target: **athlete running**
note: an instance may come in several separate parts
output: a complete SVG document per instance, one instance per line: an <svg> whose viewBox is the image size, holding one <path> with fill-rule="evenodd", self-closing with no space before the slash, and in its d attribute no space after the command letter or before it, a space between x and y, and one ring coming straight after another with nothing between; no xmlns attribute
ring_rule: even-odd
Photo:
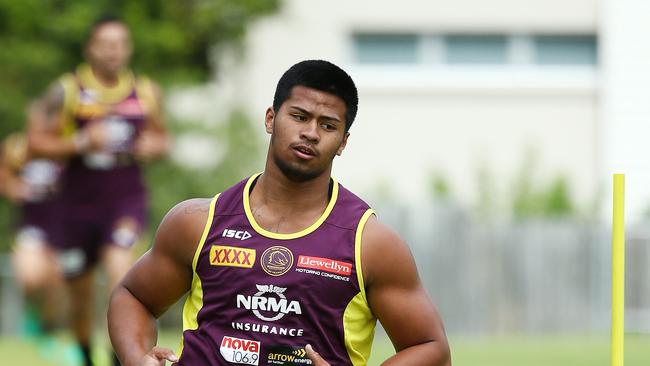
<svg viewBox="0 0 650 366"><path fill-rule="evenodd" d="M27 300L25 310L28 316L26 320L36 320L32 325L27 322L25 331L47 336L59 322L62 309L58 305L62 287L61 267L57 257L61 246L61 216L58 192L61 167L59 163L45 159L33 159L29 151L26 136L22 133L13 133L6 137L0 147L0 194L18 206L20 210L12 256L12 262L17 281Z"/></svg>
<svg viewBox="0 0 650 366"><path fill-rule="evenodd" d="M86 61L73 72L65 74L55 81L46 94L32 105L29 112L33 127L29 131L30 147L35 154L50 158L66 159L66 165L62 175L61 199L63 223L64 269L72 290L72 320L74 333L83 351L87 365L91 365L90 352L93 306L94 267L100 261L106 268L110 290L119 282L132 263L130 248L137 240L145 224L147 205L147 193L141 174L141 164L159 157L167 151L169 143L161 115L160 93L157 86L147 77L134 74L128 67L132 49L128 27L118 18L104 17L93 24L85 48Z"/></svg>

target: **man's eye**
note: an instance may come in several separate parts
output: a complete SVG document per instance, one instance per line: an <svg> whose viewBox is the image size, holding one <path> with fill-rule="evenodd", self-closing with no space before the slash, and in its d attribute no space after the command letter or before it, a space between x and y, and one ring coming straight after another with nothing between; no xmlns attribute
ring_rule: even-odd
<svg viewBox="0 0 650 366"><path fill-rule="evenodd" d="M301 121L306 121L307 119L307 117L303 115L294 114L294 115L291 116L296 120Z"/></svg>
<svg viewBox="0 0 650 366"><path fill-rule="evenodd" d="M332 124L328 123L325 123L321 125L324 129L331 130L335 130L336 128L336 126Z"/></svg>

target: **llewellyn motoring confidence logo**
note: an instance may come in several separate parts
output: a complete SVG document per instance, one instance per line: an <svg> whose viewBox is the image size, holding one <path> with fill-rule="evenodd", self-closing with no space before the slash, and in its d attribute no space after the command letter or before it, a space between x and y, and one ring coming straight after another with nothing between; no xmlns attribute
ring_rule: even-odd
<svg viewBox="0 0 650 366"><path fill-rule="evenodd" d="M294 259L292 252L288 248L281 246L272 246L265 250L262 255L260 262L263 270L268 274L272 276L279 276L283 275L289 271L293 265Z"/></svg>

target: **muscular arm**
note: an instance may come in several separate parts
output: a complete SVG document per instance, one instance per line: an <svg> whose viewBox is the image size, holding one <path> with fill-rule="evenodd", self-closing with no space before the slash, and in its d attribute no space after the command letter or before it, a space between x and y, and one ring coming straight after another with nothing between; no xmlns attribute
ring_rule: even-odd
<svg viewBox="0 0 650 366"><path fill-rule="evenodd" d="M11 170L8 165L4 156L4 146L0 143L0 196L3 196L9 198L9 188L11 184L11 180L13 179L13 175Z"/></svg>
<svg viewBox="0 0 650 366"><path fill-rule="evenodd" d="M13 165L10 161L9 153L5 150L9 148L5 146L6 142L0 145L0 196L3 196L13 203L22 203L27 199L29 192L27 185L20 176L16 170L15 164L22 164L22 163L14 161ZM20 157L16 159L22 160Z"/></svg>
<svg viewBox="0 0 650 366"><path fill-rule="evenodd" d="M371 216L363 232L362 260L368 300L370 306L389 336L397 352L394 356L385 361L384 365L451 365L450 353L442 321L434 305L421 284L413 258L406 244L392 231L378 221L375 217Z"/></svg>
<svg viewBox="0 0 650 366"><path fill-rule="evenodd" d="M34 156L50 158L64 158L77 153L77 148L74 139L62 137L63 122L62 113L64 102L64 88L60 83L55 82L42 97L32 102L28 109L28 138L31 152Z"/></svg>
<svg viewBox="0 0 650 366"><path fill-rule="evenodd" d="M3 196L13 203L22 203L28 198L28 188L24 181L6 164L0 161L0 196Z"/></svg>
<svg viewBox="0 0 650 366"><path fill-rule="evenodd" d="M157 340L157 330L155 320L190 289L192 277L192 260L207 218L210 203L210 199L194 199L182 203L173 208L165 217L159 227L152 248L140 258L113 292L109 305L108 318L109 336L117 354L124 366L142 365L146 356L155 345Z"/></svg>

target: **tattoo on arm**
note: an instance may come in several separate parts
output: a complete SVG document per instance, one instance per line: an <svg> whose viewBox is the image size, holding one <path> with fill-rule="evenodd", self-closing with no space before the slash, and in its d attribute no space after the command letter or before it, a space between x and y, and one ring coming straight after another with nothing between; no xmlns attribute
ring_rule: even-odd
<svg viewBox="0 0 650 366"><path fill-rule="evenodd" d="M57 82L51 86L43 96L32 103L29 108L29 123L39 129L43 128L47 130L53 131L59 128L59 124L61 121L59 117L64 105L65 92L63 86Z"/></svg>
<svg viewBox="0 0 650 366"><path fill-rule="evenodd" d="M197 203L195 204L191 204L184 208L184 213L190 215L200 212L208 212L209 210L209 206L204 204L205 203Z"/></svg>

